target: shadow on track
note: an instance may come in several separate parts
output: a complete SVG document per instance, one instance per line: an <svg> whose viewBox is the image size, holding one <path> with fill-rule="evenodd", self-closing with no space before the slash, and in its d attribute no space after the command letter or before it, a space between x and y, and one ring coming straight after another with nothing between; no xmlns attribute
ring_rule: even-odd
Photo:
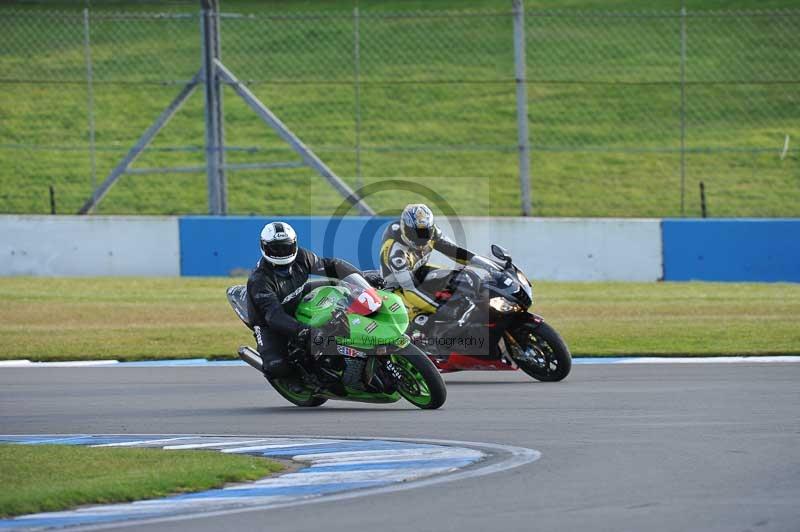
<svg viewBox="0 0 800 532"><path fill-rule="evenodd" d="M300 407L292 405L284 406L253 406L241 408L197 409L190 412L191 416L206 416L210 415L223 416L257 416L261 417L267 414L310 414L314 412L325 413L360 412L369 413L380 412L384 413L393 412L400 413L415 412L419 410L411 405L407 408L384 408L367 406L363 408L329 406L325 405L317 407Z"/></svg>
<svg viewBox="0 0 800 532"><path fill-rule="evenodd" d="M543 384L533 379L529 381L488 381L484 380L470 381L445 381L447 387L470 386L499 385L509 386L524 385Z"/></svg>
<svg viewBox="0 0 800 532"><path fill-rule="evenodd" d="M372 407L368 405L362 408L329 406L328 404L317 407L297 407L299 406L261 407L261 411L267 410L271 413L287 413L289 414L299 412L309 413L314 412L364 412L368 413L373 412L395 412L399 413L406 412L418 411L419 409L409 405L409 408L394 408Z"/></svg>

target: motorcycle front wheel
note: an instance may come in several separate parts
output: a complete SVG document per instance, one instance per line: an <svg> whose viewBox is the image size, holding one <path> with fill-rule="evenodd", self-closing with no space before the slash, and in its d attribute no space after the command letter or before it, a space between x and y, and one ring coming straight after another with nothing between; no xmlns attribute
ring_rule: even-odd
<svg viewBox="0 0 800 532"><path fill-rule="evenodd" d="M511 346L512 358L525 373L540 381L547 382L555 382L563 380L571 371L571 355L566 344L557 331L545 322L535 323L525 323L510 332L516 346Z"/></svg>
<svg viewBox="0 0 800 532"><path fill-rule="evenodd" d="M413 345L409 345L390 356L392 372L398 387L397 391L404 398L415 406L422 409L436 409L442 406L446 401L447 393L443 379L434 365L426 354Z"/></svg>

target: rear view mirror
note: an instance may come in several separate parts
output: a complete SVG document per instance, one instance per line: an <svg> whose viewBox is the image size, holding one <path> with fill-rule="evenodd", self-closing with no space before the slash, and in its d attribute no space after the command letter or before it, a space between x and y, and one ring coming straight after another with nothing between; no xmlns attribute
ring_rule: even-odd
<svg viewBox="0 0 800 532"><path fill-rule="evenodd" d="M492 254L498 259L503 261L507 261L507 262L511 260L511 258L507 251L502 247L495 244L491 244L491 250Z"/></svg>

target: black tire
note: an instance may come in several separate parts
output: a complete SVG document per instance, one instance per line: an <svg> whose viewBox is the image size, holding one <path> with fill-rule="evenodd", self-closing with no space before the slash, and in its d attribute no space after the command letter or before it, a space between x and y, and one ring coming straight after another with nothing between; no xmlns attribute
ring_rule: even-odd
<svg viewBox="0 0 800 532"><path fill-rule="evenodd" d="M398 383L398 393L415 406L422 409L437 409L445 403L447 396L446 386L438 370L426 354L413 345L410 344L400 351L391 355L393 364L408 379ZM421 390L418 386L418 380L421 376L427 390Z"/></svg>
<svg viewBox="0 0 800 532"><path fill-rule="evenodd" d="M513 359L525 373L542 382L558 382L567 377L571 369L571 355L565 342L556 330L543 321L539 323L524 323L510 333L522 349L530 348L533 355L524 355L515 349L511 349Z"/></svg>
<svg viewBox="0 0 800 532"><path fill-rule="evenodd" d="M274 389L283 397L290 402L298 406L305 407L317 407L327 402L326 398L317 397L312 395L310 391L306 393L296 393L291 390L287 381L281 378L268 378L267 380Z"/></svg>

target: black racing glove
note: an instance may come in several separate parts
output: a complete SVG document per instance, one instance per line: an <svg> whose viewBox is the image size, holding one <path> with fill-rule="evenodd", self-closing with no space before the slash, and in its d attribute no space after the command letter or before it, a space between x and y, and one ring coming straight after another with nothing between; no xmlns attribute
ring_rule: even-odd
<svg viewBox="0 0 800 532"><path fill-rule="evenodd" d="M304 346L309 354L317 358L322 352L326 344L327 336L323 330L315 327L305 327L298 332L296 340L300 346Z"/></svg>
<svg viewBox="0 0 800 532"><path fill-rule="evenodd" d="M374 273L369 273L364 276L368 283L375 288L380 289L385 288L386 284L385 280L380 274Z"/></svg>

